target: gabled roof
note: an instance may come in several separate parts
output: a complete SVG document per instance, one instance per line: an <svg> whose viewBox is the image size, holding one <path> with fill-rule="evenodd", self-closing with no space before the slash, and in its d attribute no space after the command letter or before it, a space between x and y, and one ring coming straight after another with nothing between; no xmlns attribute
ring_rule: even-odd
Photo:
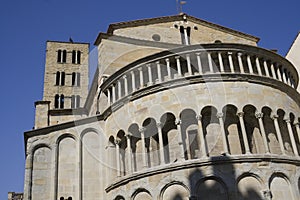
<svg viewBox="0 0 300 200"><path fill-rule="evenodd" d="M212 28L225 32L242 37L257 42L260 40L258 37L254 36L244 33L225 27L206 21L183 13L183 14L171 16L158 17L145 19L122 22L110 24L108 29L107 32L108 34L112 35L114 30L120 29L123 28L135 27L139 26L148 25L159 23L171 22L175 21L184 20L190 21L196 23Z"/></svg>

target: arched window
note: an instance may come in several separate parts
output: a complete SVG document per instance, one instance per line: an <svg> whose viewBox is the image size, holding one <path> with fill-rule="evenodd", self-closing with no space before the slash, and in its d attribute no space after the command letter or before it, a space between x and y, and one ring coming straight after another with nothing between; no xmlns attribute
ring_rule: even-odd
<svg viewBox="0 0 300 200"><path fill-rule="evenodd" d="M60 108L63 109L64 107L64 96L65 95L61 94L60 99Z"/></svg>
<svg viewBox="0 0 300 200"><path fill-rule="evenodd" d="M77 64L80 64L81 62L81 52L79 51L77 51Z"/></svg>
<svg viewBox="0 0 300 200"><path fill-rule="evenodd" d="M74 49L72 52L72 64L75 64L76 62L76 51Z"/></svg>
<svg viewBox="0 0 300 200"><path fill-rule="evenodd" d="M58 50L57 55L57 62L61 62L62 56L62 51L60 50Z"/></svg>
<svg viewBox="0 0 300 200"><path fill-rule="evenodd" d="M64 63L66 63L67 51L65 50L63 50L62 61Z"/></svg>
<svg viewBox="0 0 300 200"><path fill-rule="evenodd" d="M59 85L60 81L60 72L56 72L56 85Z"/></svg>
<svg viewBox="0 0 300 200"><path fill-rule="evenodd" d="M57 93L55 96L54 106L55 108L59 108L59 96Z"/></svg>
<svg viewBox="0 0 300 200"><path fill-rule="evenodd" d="M72 197L68 197L68 200L72 200Z"/></svg>
<svg viewBox="0 0 300 200"><path fill-rule="evenodd" d="M72 86L80 86L80 73L77 73L73 72L72 75Z"/></svg>
<svg viewBox="0 0 300 200"><path fill-rule="evenodd" d="M72 53L72 63L75 64L80 64L81 60L81 53L82 52L78 51L73 50Z"/></svg>
<svg viewBox="0 0 300 200"><path fill-rule="evenodd" d="M61 72L61 85L64 86L65 84L65 72Z"/></svg>
<svg viewBox="0 0 300 200"><path fill-rule="evenodd" d="M72 74L72 86L75 86L76 78L76 73L74 71Z"/></svg>
<svg viewBox="0 0 300 200"><path fill-rule="evenodd" d="M60 200L64 200L64 197L60 197Z"/></svg>

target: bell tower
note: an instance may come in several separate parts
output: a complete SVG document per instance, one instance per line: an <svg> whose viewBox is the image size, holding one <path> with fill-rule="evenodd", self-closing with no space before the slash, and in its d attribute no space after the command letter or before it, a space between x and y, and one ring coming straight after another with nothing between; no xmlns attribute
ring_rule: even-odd
<svg viewBox="0 0 300 200"><path fill-rule="evenodd" d="M46 46L46 56L44 80L43 100L35 103L36 111L35 128L39 128L64 122L69 120L76 115L81 115L85 112L83 108L88 92L88 73L89 44L87 43L62 42L52 41L47 41Z"/></svg>

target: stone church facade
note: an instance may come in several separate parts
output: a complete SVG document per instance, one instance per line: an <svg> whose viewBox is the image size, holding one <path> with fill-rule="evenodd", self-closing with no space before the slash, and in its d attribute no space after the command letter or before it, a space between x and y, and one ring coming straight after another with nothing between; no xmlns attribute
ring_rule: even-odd
<svg viewBox="0 0 300 200"><path fill-rule="evenodd" d="M260 199L277 200L286 198L296 200L300 198L300 129L299 125L300 109L300 96L297 90L299 79L297 69L300 63L290 61L274 52L257 46L259 38L224 27L184 14L154 18L111 24L106 33L100 33L94 44L98 49L98 67L89 89L89 44L83 43L47 41L43 100L35 102L36 112L34 129L24 133L26 152L24 199L29 200L45 199L62 200L93 200L97 199L118 200L135 200L216 199L220 200L245 199Z"/></svg>

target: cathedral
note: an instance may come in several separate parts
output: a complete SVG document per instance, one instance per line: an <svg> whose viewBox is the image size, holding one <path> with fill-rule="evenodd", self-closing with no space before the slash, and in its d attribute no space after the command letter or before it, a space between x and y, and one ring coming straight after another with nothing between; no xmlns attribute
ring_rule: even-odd
<svg viewBox="0 0 300 200"><path fill-rule="evenodd" d="M26 157L24 192L23 196L25 200L229 200L280 200L284 199L295 200L300 199L300 109L299 78L300 62L298 54L300 50L300 37L296 39L285 58L274 51L258 47L259 38L182 13L177 15L130 21L110 24L106 33L99 33L94 43L98 50L96 71L90 78L90 43L51 41L46 41L46 52L43 99L35 102L35 121L34 128L24 133Z"/></svg>

